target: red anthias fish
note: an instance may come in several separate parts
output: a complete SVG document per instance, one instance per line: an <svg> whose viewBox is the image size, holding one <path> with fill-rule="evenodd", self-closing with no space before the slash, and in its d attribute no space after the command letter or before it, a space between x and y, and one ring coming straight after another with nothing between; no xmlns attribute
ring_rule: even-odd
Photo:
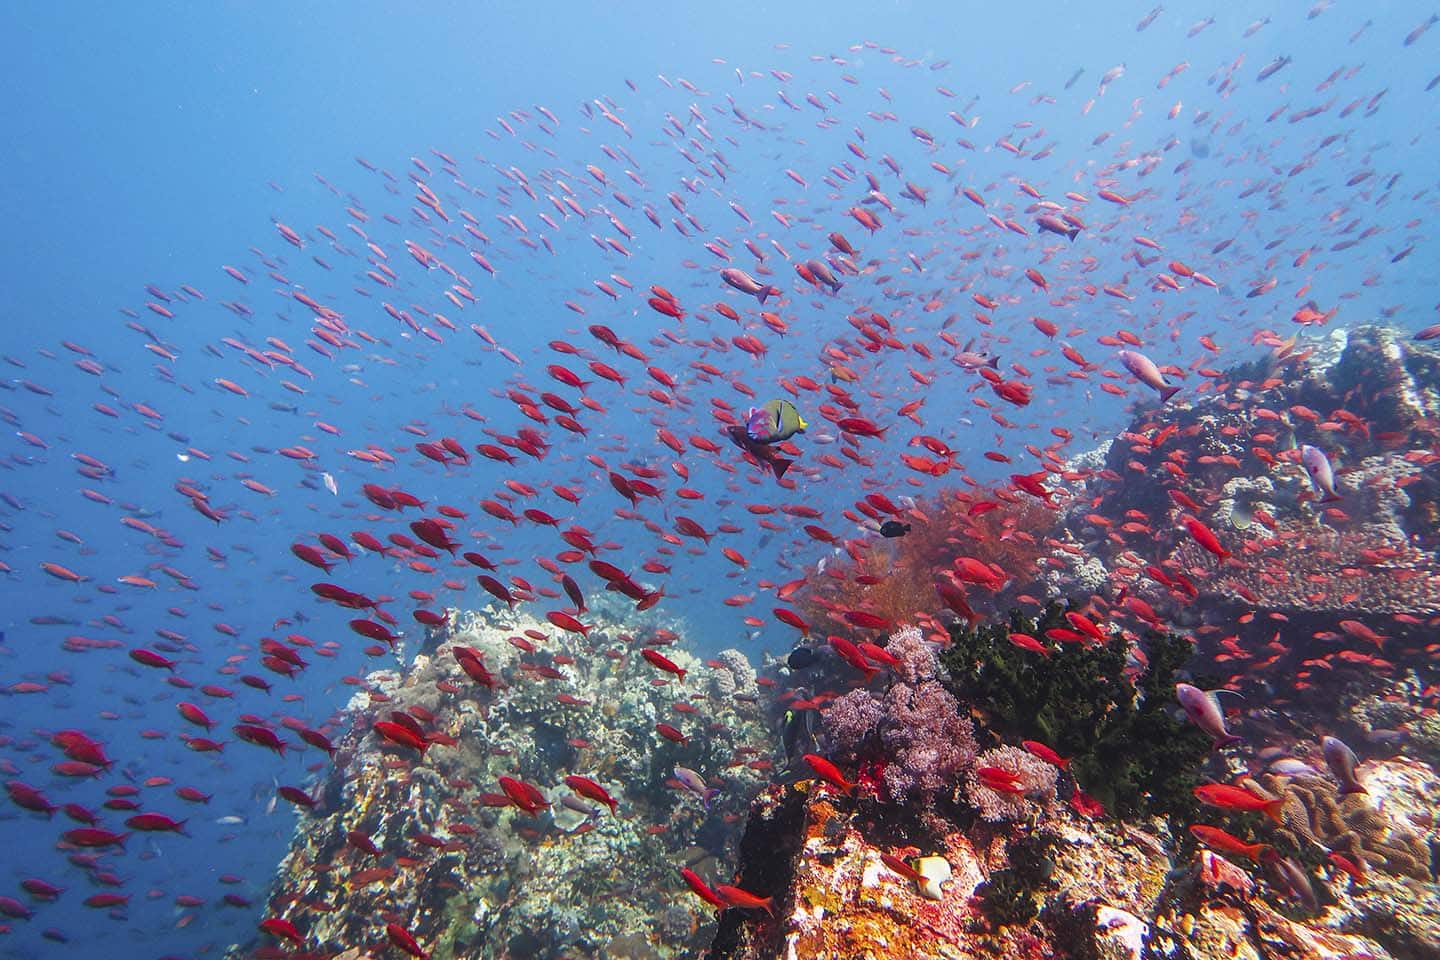
<svg viewBox="0 0 1440 960"><path fill-rule="evenodd" d="M723 909L728 906L727 902L718 895L698 874L687 868L681 868L681 875L691 890L705 902L718 909Z"/></svg>
<svg viewBox="0 0 1440 960"><path fill-rule="evenodd" d="M1267 799L1241 787L1225 784L1213 783L1199 786L1194 789L1194 795L1203 802L1221 809L1249 812L1263 812L1279 825L1284 823L1281 811L1284 798Z"/></svg>
<svg viewBox="0 0 1440 960"><path fill-rule="evenodd" d="M761 897L737 887L729 885L719 885L714 888L715 892L727 907L745 909L762 909L773 918L773 897Z"/></svg>
<svg viewBox="0 0 1440 960"><path fill-rule="evenodd" d="M565 777L564 782L579 795L606 804L610 809L613 816L619 803L599 784L590 778L579 775L570 775Z"/></svg>
<svg viewBox="0 0 1440 960"><path fill-rule="evenodd" d="M551 805L539 789L532 785L508 776L499 776L497 780L505 794L515 806L532 816Z"/></svg>
<svg viewBox="0 0 1440 960"><path fill-rule="evenodd" d="M1217 827L1202 825L1192 825L1189 829L1194 836L1213 850L1244 856L1258 863L1265 851L1270 849L1269 845L1261 843L1250 844Z"/></svg>
<svg viewBox="0 0 1440 960"><path fill-rule="evenodd" d="M828 783L846 793L852 793L857 785L845 779L839 768L822 756L806 753L803 758L819 777Z"/></svg>
<svg viewBox="0 0 1440 960"><path fill-rule="evenodd" d="M682 683L687 671L657 651L647 648L642 651L642 657L659 669L675 675Z"/></svg>
<svg viewBox="0 0 1440 960"><path fill-rule="evenodd" d="M975 775L982 785L999 793L1005 793L1019 796L1024 794L1026 788L1021 784L1019 776L1011 771L997 767L980 767L975 770Z"/></svg>

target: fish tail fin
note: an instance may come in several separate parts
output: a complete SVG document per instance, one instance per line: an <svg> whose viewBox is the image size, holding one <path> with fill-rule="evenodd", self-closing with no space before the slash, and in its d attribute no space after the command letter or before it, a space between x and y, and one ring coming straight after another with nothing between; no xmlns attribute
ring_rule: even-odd
<svg viewBox="0 0 1440 960"><path fill-rule="evenodd" d="M1335 494L1326 497L1319 501L1322 504L1340 502L1344 499L1339 494Z"/></svg>
<svg viewBox="0 0 1440 960"><path fill-rule="evenodd" d="M1069 240L1072 243L1080 231L1078 227L1072 227L1065 232Z"/></svg>
<svg viewBox="0 0 1440 960"><path fill-rule="evenodd" d="M772 470L777 481L783 478L784 474L793 463L793 460L776 457L771 460Z"/></svg>
<svg viewBox="0 0 1440 960"><path fill-rule="evenodd" d="M1285 825L1282 809L1284 798L1280 797L1265 804L1264 811L1269 818L1279 826Z"/></svg>
<svg viewBox="0 0 1440 960"><path fill-rule="evenodd" d="M1160 396L1162 405L1167 402L1176 394L1181 390L1181 386L1172 386L1162 389Z"/></svg>
<svg viewBox="0 0 1440 960"><path fill-rule="evenodd" d="M1217 752L1231 745L1243 742L1243 738L1237 735L1229 734L1216 740L1213 745L1213 750Z"/></svg>
<svg viewBox="0 0 1440 960"><path fill-rule="evenodd" d="M989 359L986 364L993 369L998 369L999 360L999 356L997 355Z"/></svg>

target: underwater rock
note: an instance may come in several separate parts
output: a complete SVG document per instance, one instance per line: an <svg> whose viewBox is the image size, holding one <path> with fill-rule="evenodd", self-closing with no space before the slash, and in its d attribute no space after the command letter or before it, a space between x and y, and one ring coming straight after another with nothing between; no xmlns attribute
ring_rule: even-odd
<svg viewBox="0 0 1440 960"><path fill-rule="evenodd" d="M1278 956L1300 960L1400 960L1373 939L1331 929L1328 917L1309 922L1293 919L1254 893L1256 888L1247 871L1212 851L1200 851L1192 868L1172 884L1151 923L1152 931L1147 943L1150 956L1184 958L1264 960Z"/></svg>
<svg viewBox="0 0 1440 960"><path fill-rule="evenodd" d="M775 897L776 920L727 911L720 925L749 929L713 943L708 960L766 960L800 956L812 960L852 960L856 958L956 958L1067 955L1074 920L1060 920L1082 901L1099 905L1104 929L1094 936L1128 938L1111 928L1119 913L1149 917L1163 890L1170 863L1163 841L1119 823L1091 822L1061 812L1043 832L960 817L942 835L930 832L937 819L921 817L905 806L842 796L812 781L793 788L772 788L760 796L742 847L785 885L759 891ZM1000 924L985 910L985 883L999 876L1031 905L1024 920ZM915 883L880 860L887 853L920 869L928 862L949 872L936 900L925 897ZM752 866L742 857L741 872Z"/></svg>
<svg viewBox="0 0 1440 960"><path fill-rule="evenodd" d="M1440 885L1377 871L1352 884L1338 871L1309 870L1323 905L1312 915L1252 866L1202 848L1182 860L1164 821L1087 820L1061 809L1039 830L985 822L963 809L950 809L948 822L921 816L906 806L840 794L815 780L769 789L757 799L742 847L741 871L760 893L774 898L776 917L726 910L707 960L852 960L856 958L953 958L1064 957L1079 960L1228 960L1237 956L1257 960L1419 960L1440 955ZM1362 764L1361 776L1368 789L1408 814L1433 800L1440 781L1423 763L1381 761ZM945 864L951 875L935 899L926 899L911 880L881 860L884 853L918 868L923 860Z"/></svg>
<svg viewBox="0 0 1440 960"><path fill-rule="evenodd" d="M308 940L332 951L367 943L381 956L387 948L374 942L374 917L382 915L408 930L435 960L476 957L639 957L656 960L695 955L715 930L711 912L686 891L676 865L711 871L717 854L728 856L739 839L738 820L766 775L736 758L769 738L760 705L742 695L755 676L738 652L729 650L721 668L706 667L681 649L666 652L701 681L695 688L656 681L656 670L620 637L634 616L601 597L592 606L590 636L582 639L510 612L452 612L450 623L407 668L381 670L367 676L341 719L349 732L336 739L337 762L316 792L334 800L302 814L270 895L270 913L303 923ZM703 771L716 792L708 805L668 783L677 764ZM381 738L374 724L390 718L423 732L423 751ZM577 795L563 780L574 773L594 780L617 801L617 812ZM517 808L497 779L504 776L535 786L540 798L532 815ZM674 743L656 734L656 722L667 722L691 733L687 744ZM728 697L694 692L713 687L710 674L723 675L736 692ZM696 701L708 727L676 708Z"/></svg>

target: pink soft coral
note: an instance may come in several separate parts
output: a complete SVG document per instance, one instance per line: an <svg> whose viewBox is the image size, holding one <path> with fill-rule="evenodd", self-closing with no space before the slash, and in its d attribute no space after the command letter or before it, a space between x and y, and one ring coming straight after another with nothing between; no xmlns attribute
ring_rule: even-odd
<svg viewBox="0 0 1440 960"><path fill-rule="evenodd" d="M984 752L977 756L966 781L967 795L984 820L993 822L1006 821L1022 821L1053 812L1057 801L1056 790L1057 768L1019 748L1005 745ZM1000 792L984 785L975 772L982 768L998 768L1015 775L1019 793Z"/></svg>

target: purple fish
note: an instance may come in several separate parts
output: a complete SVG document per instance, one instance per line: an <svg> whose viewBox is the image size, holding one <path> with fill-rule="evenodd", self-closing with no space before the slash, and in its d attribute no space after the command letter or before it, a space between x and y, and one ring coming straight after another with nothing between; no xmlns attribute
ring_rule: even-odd
<svg viewBox="0 0 1440 960"><path fill-rule="evenodd" d="M1278 886L1285 890L1308 910L1314 912L1319 910L1319 903L1307 873L1294 859L1282 856L1272 848L1266 847L1261 856L1262 863L1267 867Z"/></svg>
<svg viewBox="0 0 1440 960"><path fill-rule="evenodd" d="M1148 356L1137 351L1121 350L1118 355L1122 363L1128 371L1144 384L1159 392L1161 403L1165 403L1181 389L1179 386L1172 386L1165 380L1158 367Z"/></svg>
<svg viewBox="0 0 1440 960"><path fill-rule="evenodd" d="M763 304L770 295L779 295L782 291L777 287L761 283L744 271L737 268L725 268L720 271L722 280L728 285L743 293L754 296Z"/></svg>
<svg viewBox="0 0 1440 960"><path fill-rule="evenodd" d="M1339 501L1341 497L1336 493L1333 468L1326 454L1318 448L1310 445L1302 445L1301 450L1301 459L1317 495L1323 496L1322 503Z"/></svg>
<svg viewBox="0 0 1440 960"><path fill-rule="evenodd" d="M1322 751L1327 764L1332 774L1341 785L1340 794L1345 795L1355 793L1366 793L1364 786L1359 783L1355 770L1358 761L1356 755L1343 741L1331 736L1327 736L1322 739Z"/></svg>
<svg viewBox="0 0 1440 960"><path fill-rule="evenodd" d="M1056 217L1044 214L1036 219L1036 223L1040 230L1067 237L1072 242L1080 231L1078 227L1072 225Z"/></svg>
<svg viewBox="0 0 1440 960"><path fill-rule="evenodd" d="M675 778L685 791L703 803L705 810L709 809L711 799L719 793L718 789L709 787L703 777L695 771L680 765L676 765L673 770Z"/></svg>
<svg viewBox="0 0 1440 960"><path fill-rule="evenodd" d="M1201 730L1212 738L1214 749L1219 750L1226 746L1243 741L1241 737L1229 733L1226 728L1224 715L1218 701L1217 693L1230 691L1203 691L1192 685L1179 682L1176 686L1176 695L1189 720Z"/></svg>

